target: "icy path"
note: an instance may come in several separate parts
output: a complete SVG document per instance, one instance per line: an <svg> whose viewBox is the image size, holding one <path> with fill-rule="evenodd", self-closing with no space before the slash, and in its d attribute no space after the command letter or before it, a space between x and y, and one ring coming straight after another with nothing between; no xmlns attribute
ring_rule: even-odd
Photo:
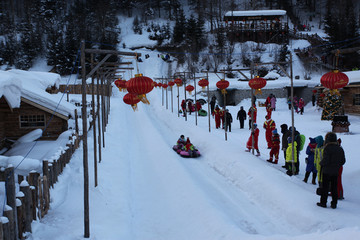
<svg viewBox="0 0 360 240"><path fill-rule="evenodd" d="M318 198L313 191L314 186L304 184L296 177L290 178L283 173L281 167L264 162L267 156L255 157L243 152L249 131L234 132L225 143L223 133L219 131L209 134L206 127L195 127L193 115L187 122L161 107L158 98L152 98L150 107L139 104L139 111L135 112L122 102L121 92L112 98L110 119L107 128L102 161L98 166L99 186L94 188L92 133L89 134L90 200L90 239L162 240L234 239L290 239L304 239L304 235L313 233L315 239L327 239L333 233L323 234L319 233L327 230L334 231L350 225L340 222L345 218L356 225L360 218L350 211L359 205L350 202L342 204L344 209L340 212L343 216L340 220L336 220L336 212L318 208L314 205ZM82 152L80 148L64 171L51 194L51 209L45 218L33 224L33 233L31 239L64 239L82 239L84 231L83 218L83 187ZM203 153L202 157L197 159L182 159L171 148L181 133L190 137ZM198 122L207 120L203 118Z"/></svg>

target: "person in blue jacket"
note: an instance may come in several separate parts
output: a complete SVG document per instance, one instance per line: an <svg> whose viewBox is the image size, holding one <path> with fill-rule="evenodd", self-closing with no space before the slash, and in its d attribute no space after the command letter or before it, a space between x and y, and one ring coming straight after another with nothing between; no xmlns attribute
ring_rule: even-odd
<svg viewBox="0 0 360 240"><path fill-rule="evenodd" d="M305 177L303 181L306 183L307 183L309 177L312 171L312 184L316 185L316 182L317 170L314 163L314 155L317 144L315 138L309 138L310 142L307 147L306 150L307 157L306 160L306 170Z"/></svg>

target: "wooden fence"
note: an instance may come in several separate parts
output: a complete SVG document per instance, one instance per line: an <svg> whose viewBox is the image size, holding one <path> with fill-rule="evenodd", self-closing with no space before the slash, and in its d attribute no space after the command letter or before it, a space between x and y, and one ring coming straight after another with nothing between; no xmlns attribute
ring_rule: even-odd
<svg viewBox="0 0 360 240"><path fill-rule="evenodd" d="M0 181L5 182L5 196L6 203L4 207L3 215L0 219L0 240L10 240L25 239L26 233L31 233L31 221L43 218L48 211L50 206L50 187L54 187L54 186L67 163L69 163L72 155L79 146L80 137L75 134L69 138L69 142L62 151L58 159L54 159L51 161L43 160L43 170L42 174L32 171L26 176L19 175L14 173L14 167L9 167L0 171Z"/></svg>

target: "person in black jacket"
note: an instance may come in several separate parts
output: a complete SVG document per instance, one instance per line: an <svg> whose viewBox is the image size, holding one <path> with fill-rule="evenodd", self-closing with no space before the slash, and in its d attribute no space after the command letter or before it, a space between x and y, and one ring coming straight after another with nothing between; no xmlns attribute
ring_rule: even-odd
<svg viewBox="0 0 360 240"><path fill-rule="evenodd" d="M229 130L230 133L231 131L231 124L233 120L232 116L228 109L226 109L225 114L226 121L224 122L226 123L225 126L227 132Z"/></svg>
<svg viewBox="0 0 360 240"><path fill-rule="evenodd" d="M338 197L337 186L338 176L340 167L345 164L345 155L344 151L337 141L337 137L335 133L330 132L325 135L325 143L322 160L320 162L321 167L322 177L323 190L321 194L320 200L317 204L318 206L326 208L327 207L326 203L327 203L329 184L331 188L330 188L332 199L331 204L331 208L335 209L337 206Z"/></svg>
<svg viewBox="0 0 360 240"><path fill-rule="evenodd" d="M281 149L283 150L284 154L284 161L286 158L286 152L288 145L288 137L291 136L291 132L289 131L288 126L287 124L283 124L280 126L282 135L282 139L281 141L282 145ZM286 168L285 164L284 166L281 167Z"/></svg>
<svg viewBox="0 0 360 240"><path fill-rule="evenodd" d="M240 129L243 129L244 127L244 122L246 119L246 114L247 116L245 109L244 111L243 106L241 106L240 109L237 114L237 120L241 121L240 122Z"/></svg>
<svg viewBox="0 0 360 240"><path fill-rule="evenodd" d="M295 127L294 128L294 140L296 141L297 145L296 149L297 157L298 161L295 163L296 167L296 170L295 175L298 175L299 174L300 164L299 158L301 142L300 133L297 131ZM290 134L290 138L292 135L292 129L293 131L292 127L289 127Z"/></svg>

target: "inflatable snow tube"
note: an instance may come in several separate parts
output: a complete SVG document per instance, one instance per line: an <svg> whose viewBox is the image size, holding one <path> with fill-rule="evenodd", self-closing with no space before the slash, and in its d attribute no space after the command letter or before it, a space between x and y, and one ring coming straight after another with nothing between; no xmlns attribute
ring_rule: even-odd
<svg viewBox="0 0 360 240"><path fill-rule="evenodd" d="M207 116L207 111L206 111L202 109L201 108L198 112L199 116Z"/></svg>
<svg viewBox="0 0 360 240"><path fill-rule="evenodd" d="M195 158L200 156L200 152L197 150L191 151L187 151L181 150L179 154L181 154L179 155L185 158Z"/></svg>

